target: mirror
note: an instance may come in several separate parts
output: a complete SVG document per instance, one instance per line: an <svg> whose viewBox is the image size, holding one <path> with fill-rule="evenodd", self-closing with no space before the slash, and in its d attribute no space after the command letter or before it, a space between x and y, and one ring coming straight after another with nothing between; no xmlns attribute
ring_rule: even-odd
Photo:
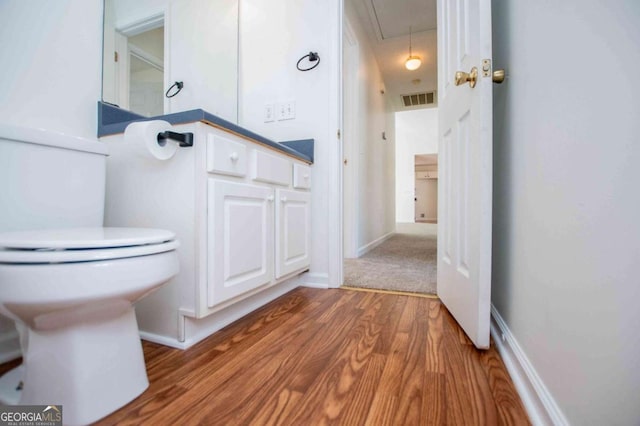
<svg viewBox="0 0 640 426"><path fill-rule="evenodd" d="M129 97L119 104L135 113L147 116L155 116L164 114L163 98L164 90L164 27L158 27L127 38L128 51L129 53L126 59L129 63L128 83L129 89L126 93Z"/></svg>
<svg viewBox="0 0 640 426"><path fill-rule="evenodd" d="M129 0L104 0L103 68L102 101L140 115L149 117L199 108L237 124L238 38L238 1L220 0L149 0L133 2ZM164 94L175 81L184 81L184 89L174 97L168 99Z"/></svg>
<svg viewBox="0 0 640 426"><path fill-rule="evenodd" d="M164 11L150 8L146 11L138 5L133 7L120 0L105 0L104 4L102 100L143 116L157 116L165 113L164 96L165 74L165 53Z"/></svg>

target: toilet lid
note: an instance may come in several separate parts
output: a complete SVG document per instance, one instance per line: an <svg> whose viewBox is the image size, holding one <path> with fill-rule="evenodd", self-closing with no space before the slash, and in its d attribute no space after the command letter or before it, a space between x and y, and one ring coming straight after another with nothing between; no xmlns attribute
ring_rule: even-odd
<svg viewBox="0 0 640 426"><path fill-rule="evenodd" d="M173 250L179 246L174 233L166 230L143 228L71 228L67 229L22 231L0 233L0 262L7 263L53 263L90 261L112 259L148 255Z"/></svg>

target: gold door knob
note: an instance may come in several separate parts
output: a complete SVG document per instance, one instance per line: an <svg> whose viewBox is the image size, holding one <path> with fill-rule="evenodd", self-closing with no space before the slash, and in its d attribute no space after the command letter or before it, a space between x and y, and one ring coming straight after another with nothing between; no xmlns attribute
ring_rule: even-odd
<svg viewBox="0 0 640 426"><path fill-rule="evenodd" d="M502 69L498 70L495 70L492 75L492 81L497 84L501 84L505 79L505 71Z"/></svg>
<svg viewBox="0 0 640 426"><path fill-rule="evenodd" d="M473 67L470 73L460 71L456 72L455 77L455 85L458 86L462 85L468 82L470 87L474 88L476 84L478 75L478 71L476 67Z"/></svg>

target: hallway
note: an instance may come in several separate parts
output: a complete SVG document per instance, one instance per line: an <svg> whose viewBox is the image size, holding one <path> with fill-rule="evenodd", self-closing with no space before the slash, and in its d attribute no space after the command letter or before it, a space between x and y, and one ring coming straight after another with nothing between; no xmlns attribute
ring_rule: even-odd
<svg viewBox="0 0 640 426"><path fill-rule="evenodd" d="M344 259L344 286L354 287L428 294L436 294L437 240L437 225L422 223L398 223L395 234L378 246L357 259Z"/></svg>

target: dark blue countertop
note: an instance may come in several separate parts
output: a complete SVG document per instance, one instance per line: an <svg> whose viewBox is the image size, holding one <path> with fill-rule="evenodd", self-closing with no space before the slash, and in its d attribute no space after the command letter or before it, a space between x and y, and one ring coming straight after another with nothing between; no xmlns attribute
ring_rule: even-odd
<svg viewBox="0 0 640 426"><path fill-rule="evenodd" d="M279 143L268 139L253 132L205 111L201 109L197 109L153 117L145 117L103 102L98 101L98 137L123 133L128 124L137 121L164 120L174 125L200 121L236 134L272 148L306 162L313 163L314 157L314 139L306 139Z"/></svg>

